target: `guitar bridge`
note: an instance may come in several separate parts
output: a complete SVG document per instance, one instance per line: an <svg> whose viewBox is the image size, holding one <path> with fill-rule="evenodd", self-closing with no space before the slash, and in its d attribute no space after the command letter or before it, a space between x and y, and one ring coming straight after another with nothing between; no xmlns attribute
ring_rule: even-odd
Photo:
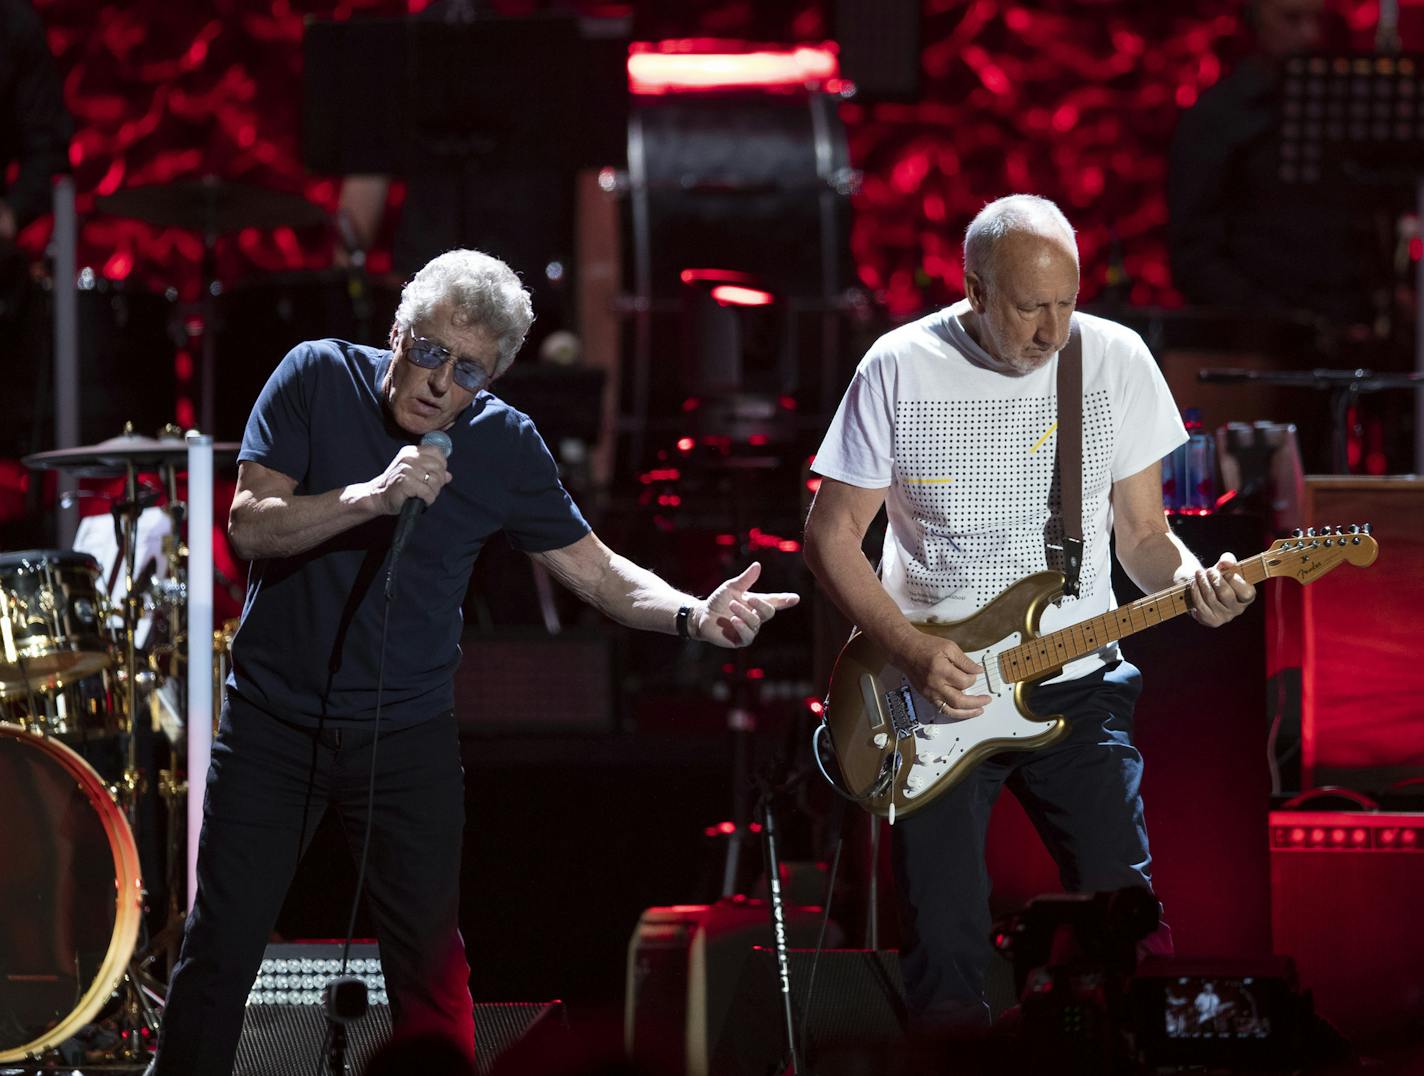
<svg viewBox="0 0 1424 1076"><path fill-rule="evenodd" d="M911 736L921 726L915 715L912 689L907 685L903 685L884 693L884 711L889 718L898 740Z"/></svg>

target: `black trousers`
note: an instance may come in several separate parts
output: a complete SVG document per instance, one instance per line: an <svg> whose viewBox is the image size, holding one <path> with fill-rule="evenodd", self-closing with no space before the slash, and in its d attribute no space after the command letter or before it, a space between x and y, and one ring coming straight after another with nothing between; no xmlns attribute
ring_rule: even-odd
<svg viewBox="0 0 1424 1076"><path fill-rule="evenodd" d="M1131 739L1133 708L1142 686L1139 671L1124 661L1074 681L1036 688L1028 703L1037 714L1064 714L1070 732L1055 744L1030 752L1008 752L986 759L955 787L912 815L896 823L892 830L899 907L903 931L902 968L913 1026L928 1033L989 1026L984 980L991 955L990 880L985 861L986 832L993 804L1005 783L1014 792L1055 860L1064 888L1071 892L1102 892L1137 885L1150 888L1150 856L1139 788L1143 762ZM1155 952L1170 952L1170 933L1164 926L1145 948Z"/></svg>
<svg viewBox="0 0 1424 1076"><path fill-rule="evenodd" d="M358 856L367 825L367 795L373 736L368 730L316 730L290 725L231 697L224 708L208 775L197 867L198 889L164 1011L154 1073L160 1076L230 1076L250 988L297 864L328 805L338 810L353 856ZM376 747L377 771L365 894L376 927L394 1025L408 1030L436 1030L454 1037L473 1058L474 1031L468 967L458 926L458 894L464 811L463 778L454 713L447 712L415 726L382 732ZM331 899L347 906L352 894L332 892Z"/></svg>

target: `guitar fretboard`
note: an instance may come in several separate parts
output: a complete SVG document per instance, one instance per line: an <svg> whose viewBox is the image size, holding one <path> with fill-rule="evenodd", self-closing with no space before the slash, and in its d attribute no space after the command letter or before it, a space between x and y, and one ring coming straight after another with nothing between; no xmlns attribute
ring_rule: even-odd
<svg viewBox="0 0 1424 1076"><path fill-rule="evenodd" d="M1190 584L1181 584L1144 597L1095 617L1031 640L1003 652L998 659L1000 673L1005 681L1014 682L1037 678L1056 671L1071 662L1111 643L1188 612L1192 606L1188 595ZM1241 575L1254 586L1267 579L1266 554L1262 553L1240 563Z"/></svg>

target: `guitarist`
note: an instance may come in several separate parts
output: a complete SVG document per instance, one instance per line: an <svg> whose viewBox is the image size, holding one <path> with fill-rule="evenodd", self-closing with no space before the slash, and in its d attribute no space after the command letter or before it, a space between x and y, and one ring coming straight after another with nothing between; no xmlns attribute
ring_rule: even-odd
<svg viewBox="0 0 1424 1076"><path fill-rule="evenodd" d="M1115 605L1110 588L1109 536L1128 575L1147 592L1189 582L1193 616L1205 626L1217 627L1238 616L1255 595L1230 553L1206 569L1168 529L1161 501L1160 460L1187 437L1166 385L1142 339L1123 326L1074 312L1080 285L1074 230L1052 201L1017 194L988 204L969 226L964 240L965 300L884 335L862 360L814 460L822 482L806 522L805 559L830 597L948 719L982 714L990 696L965 693L981 669L951 641L915 630L912 620L966 620L1024 575L1063 567L1063 530L1055 465L1057 356L1076 324L1082 350L1082 561L1079 596L1058 599L1041 618L1045 632L1101 614ZM1005 783L1017 795L1053 855L1067 890L1089 892L1151 885L1150 857L1139 789L1142 761L1130 735L1141 676L1112 644L1074 662L1030 693L1033 711L1064 714L1071 731L1048 748L993 756L893 828L893 853L904 938L902 967L913 1033L931 1036L973 1033L990 1023L983 985L991 948L984 841L992 803ZM882 505L889 516L879 579L862 553L862 540ZM1171 951L1166 926L1144 943L1148 951Z"/></svg>

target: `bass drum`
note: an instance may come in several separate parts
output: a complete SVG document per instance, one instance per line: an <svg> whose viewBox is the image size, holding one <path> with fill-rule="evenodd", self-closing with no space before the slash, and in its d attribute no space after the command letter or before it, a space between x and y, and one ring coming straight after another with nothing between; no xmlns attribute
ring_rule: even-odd
<svg viewBox="0 0 1424 1076"><path fill-rule="evenodd" d="M0 939L0 1061L18 1061L65 1041L94 1019L122 981L137 939L142 907L142 889L138 855L130 826L93 769L65 745L10 724L0 724Z"/></svg>

